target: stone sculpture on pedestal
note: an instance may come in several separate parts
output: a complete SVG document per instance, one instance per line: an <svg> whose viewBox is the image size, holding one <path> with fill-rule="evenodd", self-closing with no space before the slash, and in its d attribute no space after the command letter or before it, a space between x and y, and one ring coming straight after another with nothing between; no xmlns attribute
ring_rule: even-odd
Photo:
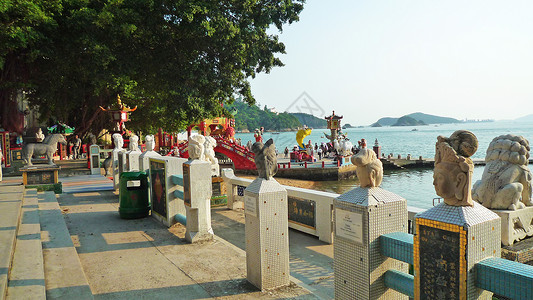
<svg viewBox="0 0 533 300"><path fill-rule="evenodd" d="M205 145L205 137L202 135L195 135L189 137L188 150L190 160L191 159L198 159L203 160L204 156L205 148L204 143Z"/></svg>
<svg viewBox="0 0 533 300"><path fill-rule="evenodd" d="M252 145L252 150L255 155L255 161L259 176L244 190L245 226L247 277L248 281L262 290L278 288L290 284L289 271L289 255L287 190L273 178L277 171L277 161L273 139L269 139L265 144L257 142Z"/></svg>
<svg viewBox="0 0 533 300"><path fill-rule="evenodd" d="M477 181L473 188L473 198L488 208L495 209L514 210L523 208L527 206L533 206L532 195L532 174L528 167L530 146L528 141L521 136L511 135L502 135L493 139L488 148L485 160L486 164L481 180Z"/></svg>
<svg viewBox="0 0 533 300"><path fill-rule="evenodd" d="M126 170L129 171L140 171L139 164L140 166L139 159L141 152L138 145L139 137L136 135L132 135L130 138L130 142L128 147L128 151L125 153L126 159Z"/></svg>
<svg viewBox="0 0 533 300"><path fill-rule="evenodd" d="M34 154L41 155L45 155L48 160L48 165L55 165L53 162L53 155L57 150L57 144L58 142L66 146L67 142L62 134L52 134L47 137L42 143L29 143L25 145L23 149L23 154L24 152L23 158L26 162L28 166L33 166L31 159Z"/></svg>
<svg viewBox="0 0 533 300"><path fill-rule="evenodd" d="M352 156L351 161L356 167L356 173L361 187L377 187L381 184L383 177L383 166L381 161L377 157L374 151L369 149L365 147L360 150L355 156Z"/></svg>
<svg viewBox="0 0 533 300"><path fill-rule="evenodd" d="M492 293L477 287L475 267L477 263L489 257L500 257L500 235L501 221L497 215L473 200L471 194L471 184L474 165L470 158L476 151L478 147L478 141L473 133L463 130L458 130L448 138L441 136L437 137L433 186L437 194L445 201L415 216L414 256L414 299L492 299Z"/></svg>
<svg viewBox="0 0 533 300"><path fill-rule="evenodd" d="M214 148L215 148L217 144L216 140L212 137L211 136L207 136L205 137L204 150L204 158L206 161L211 163L211 175L214 176L219 176L220 174L218 160L215 156L215 153Z"/></svg>
<svg viewBox="0 0 533 300"><path fill-rule="evenodd" d="M41 142L45 139L45 135L43 133L41 128L40 127L36 133L36 140L37 142Z"/></svg>
<svg viewBox="0 0 533 300"><path fill-rule="evenodd" d="M274 143L272 139L269 139L265 144L258 142L254 143L251 150L254 152L255 156L254 160L258 171L258 177L263 178L269 180L277 173L277 160Z"/></svg>
<svg viewBox="0 0 533 300"><path fill-rule="evenodd" d="M443 198L446 204L454 206L473 206L471 194L471 184L474 165L470 157L477 151L478 141L474 134L465 130L458 130L448 138L441 136L437 137L435 160L434 179L433 183L437 195Z"/></svg>
<svg viewBox="0 0 533 300"><path fill-rule="evenodd" d="M533 235L533 223L532 174L528 167L530 152L529 142L521 136L507 134L494 138L488 147L485 160L486 164L481 180L475 183L472 191L473 199L493 211L500 216L502 225L501 240L503 245L511 245L517 241Z"/></svg>

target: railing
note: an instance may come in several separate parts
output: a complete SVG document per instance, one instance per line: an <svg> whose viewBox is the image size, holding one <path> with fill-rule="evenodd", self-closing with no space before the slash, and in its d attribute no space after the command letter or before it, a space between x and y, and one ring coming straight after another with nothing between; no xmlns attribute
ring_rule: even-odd
<svg viewBox="0 0 533 300"><path fill-rule="evenodd" d="M184 200L184 190L183 192L184 182L183 175L169 175L171 176L171 180L174 185L181 187L181 191L180 189L175 190L173 193L175 197L179 199ZM186 225L186 216L182 214L176 214L174 217L175 221L180 223L184 225Z"/></svg>
<svg viewBox="0 0 533 300"><path fill-rule="evenodd" d="M319 162L311 162L304 161L300 162L296 162L278 163L278 169L283 169L304 168L322 168L335 167L339 167L340 165L340 161L335 161L327 162L323 161Z"/></svg>
<svg viewBox="0 0 533 300"><path fill-rule="evenodd" d="M318 237L320 240L331 244L333 241L333 200L341 195L339 194L312 190L288 186L284 186L287 191L289 200L289 227ZM242 202L244 198L244 190L253 180L238 177L234 175L233 170L224 168L221 172L227 189L227 202L228 208L233 209L237 207L242 207ZM413 233L415 221L415 215L425 210L413 207L408 207L408 223L409 233ZM305 212L312 212L312 218L307 213L307 217L298 215L291 217L291 207L295 205L300 208Z"/></svg>
<svg viewBox="0 0 533 300"><path fill-rule="evenodd" d="M475 282L476 287L480 288L511 299L533 299L533 266L528 265L496 257L491 257L478 262L475 266L476 277ZM408 263L412 265L414 261L413 253L413 235L402 232L396 232L383 235L380 238L380 246L382 255ZM414 297L414 276L395 270L388 270L385 275L385 284L386 286L410 297Z"/></svg>
<svg viewBox="0 0 533 300"><path fill-rule="evenodd" d="M289 227L318 237L320 240L331 244L333 240L333 201L339 194L323 192L300 188L284 186L287 191L289 204ZM254 180L236 177L231 169L223 169L222 173L227 189L228 207L232 210L237 202L243 201L244 196L243 191ZM296 215L291 213L291 207L298 207L300 213Z"/></svg>

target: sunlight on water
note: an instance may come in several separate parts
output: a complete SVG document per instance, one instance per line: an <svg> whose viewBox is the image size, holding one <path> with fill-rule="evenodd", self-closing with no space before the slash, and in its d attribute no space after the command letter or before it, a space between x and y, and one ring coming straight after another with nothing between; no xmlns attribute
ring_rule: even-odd
<svg viewBox="0 0 533 300"><path fill-rule="evenodd" d="M456 130L463 129L472 131L478 139L479 143L478 151L474 154L473 159L484 159L487 148L492 139L500 135L508 134L521 135L532 142L533 137L533 123L519 123L511 121L497 121L499 122L433 125L410 127L386 127L374 128L370 127L346 129L344 131L353 144L357 144L358 140L365 138L369 147L373 146L375 139L377 138L384 154L394 153L395 157L398 153L405 157L408 153L415 157L434 158L436 140L438 135L449 136ZM386 171L381 187L406 198L409 206L424 208L430 208L436 195L432 184L433 169L413 169L401 171ZM352 180L317 182L316 189L340 194L358 186L357 179ZM285 147L292 148L296 143L296 132L284 132L277 134L265 133L264 139L273 138L277 148L281 153ZM329 141L323 137L325 133L329 133L327 129L315 129L304 141L311 140L313 144ZM253 133L244 134L240 133L235 136L241 138L244 145L249 140L253 140ZM475 167L473 183L481 178L484 167Z"/></svg>
<svg viewBox="0 0 533 300"><path fill-rule="evenodd" d="M407 201L406 205L425 209L433 207L433 198L439 197L435 193L433 185L433 170L429 168L423 169L415 169L395 171L386 171L383 181L380 187L404 197ZM341 194L359 186L358 179L348 179L350 180L332 181L322 181L315 184L315 189L330 192ZM484 169L483 165L479 167L475 167L473 177L473 183L481 178Z"/></svg>

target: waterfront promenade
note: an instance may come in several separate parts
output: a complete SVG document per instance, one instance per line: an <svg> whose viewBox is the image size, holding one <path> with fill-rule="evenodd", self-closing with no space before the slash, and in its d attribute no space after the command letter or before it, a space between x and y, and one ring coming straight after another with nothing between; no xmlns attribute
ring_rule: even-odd
<svg viewBox="0 0 533 300"><path fill-rule="evenodd" d="M212 225L216 236L214 241L200 244L189 244L184 240L185 227L179 223L168 229L151 217L133 220L120 219L118 212L119 199L118 192L112 191L112 181L98 175L85 175L62 178L64 193L57 196L50 192L38 193L34 190L22 190L21 177L7 177L0 184L0 212L2 244L15 251L6 251L0 267L1 300L6 294L8 299L30 298L35 299L131 299L135 298L166 299L333 299L333 246L318 241L315 237L290 230L290 246L291 286L273 292L261 292L246 281L246 263L244 247L244 215L242 211L231 211L224 208L212 208Z"/></svg>

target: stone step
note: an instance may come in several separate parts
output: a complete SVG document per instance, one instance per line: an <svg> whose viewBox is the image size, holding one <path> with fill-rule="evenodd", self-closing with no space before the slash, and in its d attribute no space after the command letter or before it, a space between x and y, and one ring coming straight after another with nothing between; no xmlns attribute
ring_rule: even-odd
<svg viewBox="0 0 533 300"><path fill-rule="evenodd" d="M7 295L6 300L25 299L46 299L41 236L38 206L38 197L36 189L27 190L23 200L22 209L22 217L17 236L15 251L8 283Z"/></svg>
<svg viewBox="0 0 533 300"><path fill-rule="evenodd" d="M2 216L0 219L0 299L5 299L7 292L7 286L9 274L11 268L16 242L16 237L20 223L21 209L24 192L24 187L21 185L0 185L0 212L2 212Z"/></svg>
<svg viewBox="0 0 533 300"><path fill-rule="evenodd" d="M44 192L39 199L39 214L41 222L41 236L43 251L46 294L46 299L94 299L77 253L69 233L55 194L52 192Z"/></svg>

